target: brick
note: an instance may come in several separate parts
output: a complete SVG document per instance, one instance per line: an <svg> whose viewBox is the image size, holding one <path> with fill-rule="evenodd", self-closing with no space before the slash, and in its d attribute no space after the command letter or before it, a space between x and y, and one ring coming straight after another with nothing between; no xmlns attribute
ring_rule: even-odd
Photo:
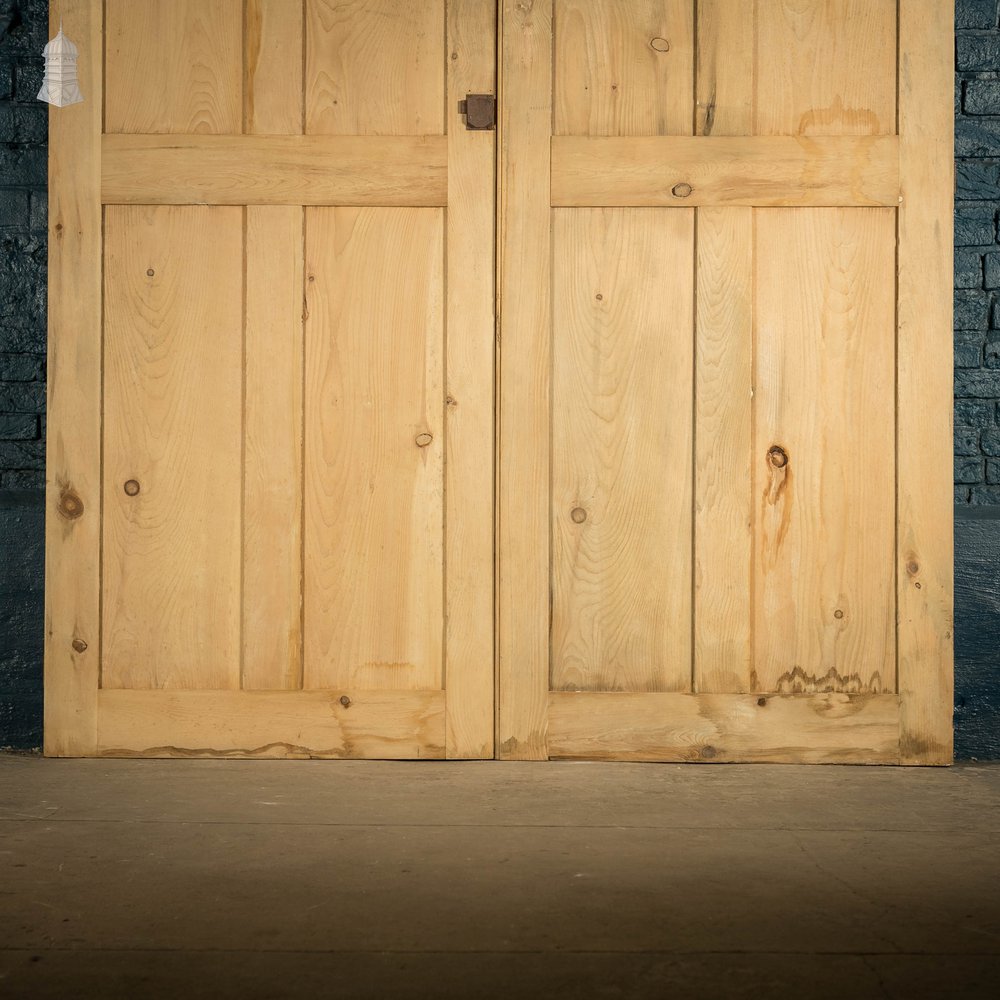
<svg viewBox="0 0 1000 1000"><path fill-rule="evenodd" d="M985 287L989 289L993 289L1000 288L1000 253L986 253L983 258L984 279ZM956 270L958 267L958 254L964 252L958 251L956 254Z"/></svg>
<svg viewBox="0 0 1000 1000"><path fill-rule="evenodd" d="M987 71L994 70L1000 63L1000 35L990 33L982 35L974 34L967 35L959 34L956 38L956 68L958 72Z"/></svg>
<svg viewBox="0 0 1000 1000"><path fill-rule="evenodd" d="M954 327L967 331L988 329L990 318L990 298L988 294L980 290L963 290L959 289L954 292Z"/></svg>
<svg viewBox="0 0 1000 1000"><path fill-rule="evenodd" d="M0 188L0 228L10 228L23 229L27 228L30 219L29 206L29 192L22 190Z"/></svg>
<svg viewBox="0 0 1000 1000"><path fill-rule="evenodd" d="M0 354L0 382L37 382L44 381L45 375L45 358L39 355L31 354Z"/></svg>
<svg viewBox="0 0 1000 1000"><path fill-rule="evenodd" d="M969 488L965 486L954 486L954 503L957 505L964 505L969 503L971 492ZM0 484L2 484L2 477L0 477Z"/></svg>
<svg viewBox="0 0 1000 1000"><path fill-rule="evenodd" d="M0 141L29 145L46 143L47 137L48 118L47 117L47 105L36 101L34 105L23 106L11 105L6 106L0 105Z"/></svg>
<svg viewBox="0 0 1000 1000"><path fill-rule="evenodd" d="M41 470L12 470L0 473L0 488L13 490L18 489L45 489L45 473Z"/></svg>
<svg viewBox="0 0 1000 1000"><path fill-rule="evenodd" d="M956 331L954 335L955 350L954 357L954 363L957 368L978 368L982 366L983 352L986 337L982 331Z"/></svg>
<svg viewBox="0 0 1000 1000"><path fill-rule="evenodd" d="M970 485L982 483L984 479L984 462L982 458L971 458L955 457L954 462L954 481L956 485L966 484Z"/></svg>
<svg viewBox="0 0 1000 1000"><path fill-rule="evenodd" d="M28 383L0 383L0 413L23 413L38 414L44 410L46 402L45 384L36 382Z"/></svg>
<svg viewBox="0 0 1000 1000"><path fill-rule="evenodd" d="M958 250L954 255L954 276L956 288L967 289L979 288L983 287L984 271L983 258L979 252ZM1000 254L993 254L999 259L994 262L995 271L998 282L1000 282ZM990 287L1000 287L1000 286L986 286Z"/></svg>
<svg viewBox="0 0 1000 1000"><path fill-rule="evenodd" d="M22 319L16 319L10 320L0 320L0 351L11 353L31 353L44 355L46 350L45 327L34 325Z"/></svg>
<svg viewBox="0 0 1000 1000"><path fill-rule="evenodd" d="M983 355L983 367L990 369L995 369L1000 368L1000 331L994 331L989 334L986 340Z"/></svg>
<svg viewBox="0 0 1000 1000"><path fill-rule="evenodd" d="M1000 504L1000 488L986 486L988 487L976 487L971 490L971 503L981 505L996 505Z"/></svg>
<svg viewBox="0 0 1000 1000"><path fill-rule="evenodd" d="M980 246L992 244L996 236L995 218L996 208L993 204L961 205L955 211L955 245L960 247L969 246Z"/></svg>
<svg viewBox="0 0 1000 1000"><path fill-rule="evenodd" d="M15 100L23 105L37 100L37 95L40 89L43 77L44 69L41 59L31 59L15 66L13 74L13 95Z"/></svg>
<svg viewBox="0 0 1000 1000"><path fill-rule="evenodd" d="M955 426L954 431L954 450L956 456L965 457L971 457L980 455L980 431L977 427Z"/></svg>
<svg viewBox="0 0 1000 1000"><path fill-rule="evenodd" d="M956 162L956 199L963 201L994 201L1000 199L1000 163L989 160L966 160Z"/></svg>
<svg viewBox="0 0 1000 1000"><path fill-rule="evenodd" d="M47 192L43 190L30 192L30 228L33 232L40 233L45 233L47 229Z"/></svg>
<svg viewBox="0 0 1000 1000"><path fill-rule="evenodd" d="M31 414L0 414L0 440L35 440L38 436L38 418Z"/></svg>
<svg viewBox="0 0 1000 1000"><path fill-rule="evenodd" d="M1000 430L991 427L983 432L981 440L981 447L986 456L1000 458Z"/></svg>
<svg viewBox="0 0 1000 1000"><path fill-rule="evenodd" d="M0 175L4 180L5 186L16 187L45 187L47 183L47 153L44 147L29 147L16 145L6 146L0 143Z"/></svg>
<svg viewBox="0 0 1000 1000"><path fill-rule="evenodd" d="M0 62L0 101L10 100L13 95L13 67L5 62Z"/></svg>
<svg viewBox="0 0 1000 1000"><path fill-rule="evenodd" d="M1000 485L1000 459L988 459L986 464L985 478L988 485Z"/></svg>
<svg viewBox="0 0 1000 1000"><path fill-rule="evenodd" d="M45 451L44 442L37 440L32 441L0 441L0 468L7 470L44 470Z"/></svg>
<svg viewBox="0 0 1000 1000"><path fill-rule="evenodd" d="M963 108L966 114L977 115L1000 115L1000 80L992 79L974 79L965 82Z"/></svg>
<svg viewBox="0 0 1000 1000"><path fill-rule="evenodd" d="M998 5L997 0L956 0L955 23L956 29L990 29L997 27L998 17Z"/></svg>
<svg viewBox="0 0 1000 1000"><path fill-rule="evenodd" d="M969 369L955 371L955 395L960 398L987 399L993 400L1000 399L1000 369L988 370L975 370Z"/></svg>
<svg viewBox="0 0 1000 1000"><path fill-rule="evenodd" d="M0 325L26 325L35 330L44 330L46 307L46 247L45 240L25 234L0 235L0 260L5 264L0 269ZM0 350L18 351L0 341Z"/></svg>
<svg viewBox="0 0 1000 1000"><path fill-rule="evenodd" d="M973 427L985 427L995 424L997 420L996 406L992 401L982 400L956 399L954 409L954 420L956 425L965 425Z"/></svg>
<svg viewBox="0 0 1000 1000"><path fill-rule="evenodd" d="M955 147L956 157L991 157L1000 155L1000 117L967 118L956 119L955 130Z"/></svg>

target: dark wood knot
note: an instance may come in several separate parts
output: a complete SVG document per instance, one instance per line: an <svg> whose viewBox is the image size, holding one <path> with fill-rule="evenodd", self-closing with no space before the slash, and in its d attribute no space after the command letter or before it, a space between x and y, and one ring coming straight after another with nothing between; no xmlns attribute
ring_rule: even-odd
<svg viewBox="0 0 1000 1000"><path fill-rule="evenodd" d="M664 53L670 51L670 42L666 39L658 36L652 38L649 43L651 48L658 52Z"/></svg>
<svg viewBox="0 0 1000 1000"><path fill-rule="evenodd" d="M75 638L72 642L72 648L78 653L82 653L87 650L88 646L87 642L80 638Z"/></svg>
<svg viewBox="0 0 1000 1000"><path fill-rule="evenodd" d="M785 467L788 462L788 454L782 446L775 445L770 448L767 454L769 464L773 467L780 469Z"/></svg>
<svg viewBox="0 0 1000 1000"><path fill-rule="evenodd" d="M352 702L351 698L346 695L342 695L339 699L340 704L345 708L349 708L351 706Z"/></svg>
<svg viewBox="0 0 1000 1000"><path fill-rule="evenodd" d="M765 707L767 704L767 698L762 696L757 698L757 705L760 707Z"/></svg>
<svg viewBox="0 0 1000 1000"><path fill-rule="evenodd" d="M124 491L128 496L133 497L139 494L140 490L140 485L138 481L134 479L129 479L124 484Z"/></svg>
<svg viewBox="0 0 1000 1000"><path fill-rule="evenodd" d="M426 432L417 435L415 439L416 446L423 448L429 446L433 440L432 434Z"/></svg>
<svg viewBox="0 0 1000 1000"><path fill-rule="evenodd" d="M69 520L73 520L78 518L84 513L84 505L80 497L74 491L68 490L61 494L58 506L58 510L61 516Z"/></svg>
<svg viewBox="0 0 1000 1000"><path fill-rule="evenodd" d="M587 517L587 511L581 507L574 507L571 512L571 518L574 523L580 524L586 521Z"/></svg>
<svg viewBox="0 0 1000 1000"><path fill-rule="evenodd" d="M717 752L715 748L710 745L703 746L700 751L700 756L704 759L711 759L715 757Z"/></svg>
<svg viewBox="0 0 1000 1000"><path fill-rule="evenodd" d="M672 189L672 193L675 197L682 198L688 198L692 193L693 189L690 184L681 182L675 185Z"/></svg>

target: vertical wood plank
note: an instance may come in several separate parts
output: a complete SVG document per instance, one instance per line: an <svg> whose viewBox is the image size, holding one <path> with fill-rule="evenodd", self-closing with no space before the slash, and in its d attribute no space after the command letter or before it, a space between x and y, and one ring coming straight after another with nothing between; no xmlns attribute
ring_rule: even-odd
<svg viewBox="0 0 1000 1000"><path fill-rule="evenodd" d="M183 133L238 134L242 131L243 107L243 0L107 0L105 132L112 133Z"/></svg>
<svg viewBox="0 0 1000 1000"><path fill-rule="evenodd" d="M242 209L213 207L108 206L105 211L104 521L103 686L118 688L235 688L239 686L242 388Z"/></svg>
<svg viewBox="0 0 1000 1000"><path fill-rule="evenodd" d="M443 209L309 208L306 215L307 275L305 449L305 688L438 689L442 681L443 598Z"/></svg>
<svg viewBox="0 0 1000 1000"><path fill-rule="evenodd" d="M243 687L250 689L285 689L301 687L302 516L303 352L303 211L300 207L252 206L247 208L246 243L246 298L243 583L242 639Z"/></svg>
<svg viewBox="0 0 1000 1000"><path fill-rule="evenodd" d="M505 759L545 759L549 647L550 466L551 238L550 180L552 0L503 0L502 16L500 126L500 344L498 494L498 754Z"/></svg>
<svg viewBox="0 0 1000 1000"><path fill-rule="evenodd" d="M551 681L553 690L622 691L689 691L691 678L692 359L694 210L604 209L560 209L554 212L552 465L553 596Z"/></svg>
<svg viewBox="0 0 1000 1000"><path fill-rule="evenodd" d="M306 0L306 133L330 135L438 135L444 133L445 53L445 0Z"/></svg>
<svg viewBox="0 0 1000 1000"><path fill-rule="evenodd" d="M753 208L701 208L697 210L697 289L695 430L694 643L694 691L731 694L750 690L751 652L752 533L751 480L753 326Z"/></svg>
<svg viewBox="0 0 1000 1000"><path fill-rule="evenodd" d="M756 214L756 409L753 460L756 464L754 690L785 693L844 692L878 693L894 691L895 642L894 547L894 263L895 221L893 209L764 209Z"/></svg>
<svg viewBox="0 0 1000 1000"><path fill-rule="evenodd" d="M952 425L952 257L953 125L951 101L954 6L950 0L901 0L899 121L902 204L899 211L898 276L898 511L897 516L898 678L901 707L900 752L904 763L950 764L953 752L953 502L951 486Z"/></svg>
<svg viewBox="0 0 1000 1000"><path fill-rule="evenodd" d="M694 39L692 0L585 0L556 0L554 15L554 135L620 136L625 135L691 135L693 119Z"/></svg>
<svg viewBox="0 0 1000 1000"><path fill-rule="evenodd" d="M896 107L896 78L895 67L897 0L756 0L756 34L754 135L882 135L895 133Z"/></svg>
<svg viewBox="0 0 1000 1000"><path fill-rule="evenodd" d="M729 0L697 0L696 135L751 135L753 122L754 2L733 3Z"/></svg>
<svg viewBox="0 0 1000 1000"><path fill-rule="evenodd" d="M448 7L448 199L447 218L446 477L446 632L447 756L451 758L485 758L494 754L494 615L493 560L494 455L495 132L468 131L458 111L458 102L468 93L496 93L496 6L493 0L450 0Z"/></svg>
<svg viewBox="0 0 1000 1000"><path fill-rule="evenodd" d="M750 690L752 658L752 527L751 480L753 325L753 209L724 209L702 208L697 211L697 289L695 405L694 663L693 686L700 693L742 692ZM699 0L697 7L697 98L696 131L698 135L748 135L752 133L754 4L714 0Z"/></svg>
<svg viewBox="0 0 1000 1000"><path fill-rule="evenodd" d="M303 134L303 0L246 0L244 55L244 130L246 134Z"/></svg>
<svg viewBox="0 0 1000 1000"><path fill-rule="evenodd" d="M100 616L102 281L102 211L100 202L103 23L101 0L65 0L51 17L51 33L58 31L60 16L66 32L79 46L78 74L84 103L50 113L48 272L49 276L46 463L45 654L44 750L50 756L82 756L97 751L97 701L101 655Z"/></svg>
<svg viewBox="0 0 1000 1000"><path fill-rule="evenodd" d="M300 206L248 206L245 231L246 289L245 301L243 527L242 686L248 689L296 689L302 682L302 527L304 215ZM247 134L301 134L303 125L303 13L301 0L246 0L244 114Z"/></svg>

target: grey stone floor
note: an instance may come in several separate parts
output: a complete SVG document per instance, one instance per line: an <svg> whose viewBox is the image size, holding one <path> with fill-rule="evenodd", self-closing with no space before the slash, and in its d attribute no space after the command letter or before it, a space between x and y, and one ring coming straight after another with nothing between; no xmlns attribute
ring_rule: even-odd
<svg viewBox="0 0 1000 1000"><path fill-rule="evenodd" d="M0 756L0 997L202 998L751 997L856 998L993 997L1000 994L1000 766L960 766L947 770L813 767L556 764L181 761L64 761Z"/></svg>

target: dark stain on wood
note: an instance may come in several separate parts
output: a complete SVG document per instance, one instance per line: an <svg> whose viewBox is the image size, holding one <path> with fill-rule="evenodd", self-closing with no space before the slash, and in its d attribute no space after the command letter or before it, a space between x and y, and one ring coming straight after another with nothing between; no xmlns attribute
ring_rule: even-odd
<svg viewBox="0 0 1000 1000"><path fill-rule="evenodd" d="M67 487L62 490L58 504L57 509L60 515L67 520L75 520L81 517L84 512L84 505L82 500L79 496L72 488Z"/></svg>
<svg viewBox="0 0 1000 1000"><path fill-rule="evenodd" d="M857 673L841 675L832 667L824 675L810 674L797 664L793 669L781 675L776 682L776 692L784 695L829 693L868 694L882 693L884 689L881 674L877 671L866 681Z"/></svg>

